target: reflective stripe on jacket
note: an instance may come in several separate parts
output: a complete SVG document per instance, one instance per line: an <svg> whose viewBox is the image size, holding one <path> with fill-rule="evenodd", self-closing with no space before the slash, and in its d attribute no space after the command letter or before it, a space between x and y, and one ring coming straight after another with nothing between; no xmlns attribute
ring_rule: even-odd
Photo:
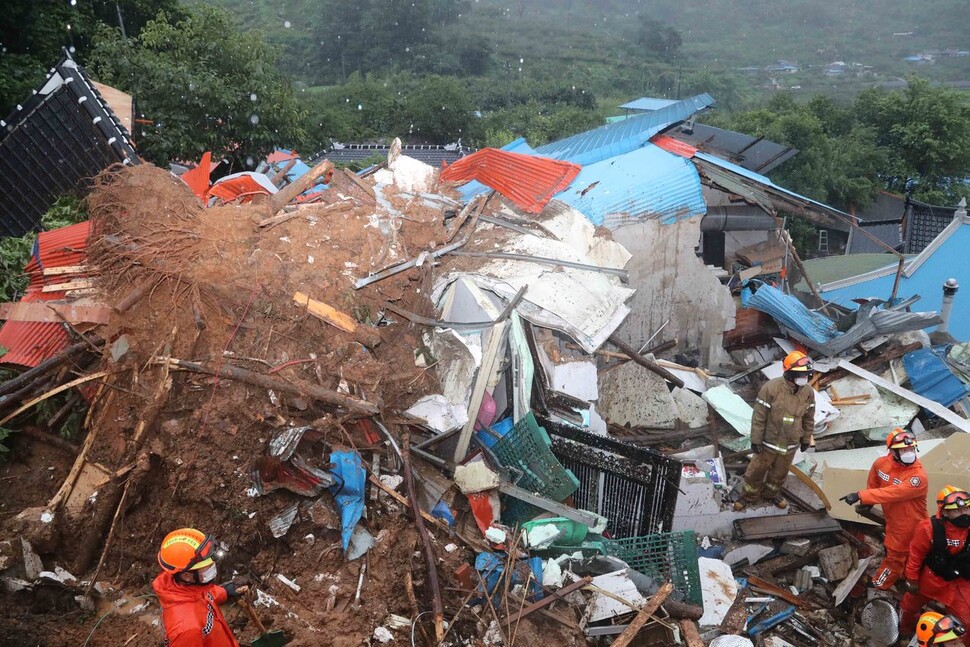
<svg viewBox="0 0 970 647"><path fill-rule="evenodd" d="M224 588L216 584L200 585L184 585L176 583L172 574L165 572L156 577L152 585L158 597L162 610L162 619L166 636L166 647L239 647L218 605L229 599Z"/></svg>
<svg viewBox="0 0 970 647"><path fill-rule="evenodd" d="M899 463L891 456L887 455L877 459L870 468L866 489L859 492L860 502L865 505L881 504L886 522L886 527L884 544L889 549L902 552L908 552L911 539L919 523L928 517L926 498L928 487L928 480L924 469L918 460L910 465Z"/></svg>

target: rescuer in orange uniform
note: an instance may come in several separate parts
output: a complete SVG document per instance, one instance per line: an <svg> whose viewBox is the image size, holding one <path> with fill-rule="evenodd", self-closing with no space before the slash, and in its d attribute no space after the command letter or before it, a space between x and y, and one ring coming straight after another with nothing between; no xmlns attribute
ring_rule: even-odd
<svg viewBox="0 0 970 647"><path fill-rule="evenodd" d="M753 408L750 439L753 456L744 475L740 498L733 506L737 512L761 497L772 502L779 508L786 508L788 504L779 491L792 463L796 450L808 450L814 429L815 391L808 383L813 373L812 360L804 353L794 350L783 359L783 376L770 380L762 386Z"/></svg>
<svg viewBox="0 0 970 647"><path fill-rule="evenodd" d="M965 626L970 618L970 546L967 541L970 530L970 493L947 485L938 495L938 511L936 516L922 521L917 527L911 543L909 556L905 570L907 592L902 599L901 634L910 634L914 631L921 608L931 600L941 604ZM970 647L970 635L963 635L964 646Z"/></svg>
<svg viewBox="0 0 970 647"><path fill-rule="evenodd" d="M157 559L164 571L155 578L152 585L160 602L167 647L240 647L218 606L231 597L242 595L249 587L230 584L219 585L213 583L217 575L217 566L214 558L217 551L216 542L209 536L193 528L183 528L169 533L162 542Z"/></svg>
<svg viewBox="0 0 970 647"><path fill-rule="evenodd" d="M928 480L925 471L917 457L917 442L913 433L897 428L886 439L887 455L877 459L870 468L867 483L867 489L846 495L840 499L851 505L858 503L868 506L878 504L882 506L886 524L884 543L886 554L871 581L873 587L883 590L890 589L903 573L909 553L910 543L918 524L928 517L926 502Z"/></svg>

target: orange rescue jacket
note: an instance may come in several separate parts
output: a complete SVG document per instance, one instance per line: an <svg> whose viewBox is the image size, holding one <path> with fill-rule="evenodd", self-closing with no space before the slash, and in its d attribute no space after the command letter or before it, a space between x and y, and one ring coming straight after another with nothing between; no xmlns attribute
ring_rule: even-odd
<svg viewBox="0 0 970 647"><path fill-rule="evenodd" d="M184 585L176 583L171 573L163 572L155 578L152 585L158 597L161 607L167 647L239 647L218 605L226 601L228 596L224 588L216 584L202 585Z"/></svg>
<svg viewBox="0 0 970 647"><path fill-rule="evenodd" d="M876 459L868 474L867 489L859 492L861 503L865 505L881 504L886 521L885 544L887 549L899 552L908 552L911 540L918 524L929 517L926 502L928 480L924 469L918 460L910 465L905 465L894 460L892 456L888 455Z"/></svg>

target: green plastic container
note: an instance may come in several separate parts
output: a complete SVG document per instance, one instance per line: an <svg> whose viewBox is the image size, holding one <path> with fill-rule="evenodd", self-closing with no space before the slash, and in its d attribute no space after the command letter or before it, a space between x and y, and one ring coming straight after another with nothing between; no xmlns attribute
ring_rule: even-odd
<svg viewBox="0 0 970 647"><path fill-rule="evenodd" d="M563 517L537 519L523 523L522 527L527 533L531 534L533 530L546 526L555 526L559 532L559 536L554 539L553 543L558 546L578 546L584 541L590 529L585 525Z"/></svg>

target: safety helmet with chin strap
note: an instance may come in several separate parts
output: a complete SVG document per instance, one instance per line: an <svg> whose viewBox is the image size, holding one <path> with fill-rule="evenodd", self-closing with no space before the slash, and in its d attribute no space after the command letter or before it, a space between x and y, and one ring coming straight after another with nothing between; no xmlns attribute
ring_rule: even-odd
<svg viewBox="0 0 970 647"><path fill-rule="evenodd" d="M163 540L157 558L159 564L166 572L177 573L195 571L207 568L215 563L213 558L216 550L216 544L213 538L194 528L183 528L170 532Z"/></svg>

